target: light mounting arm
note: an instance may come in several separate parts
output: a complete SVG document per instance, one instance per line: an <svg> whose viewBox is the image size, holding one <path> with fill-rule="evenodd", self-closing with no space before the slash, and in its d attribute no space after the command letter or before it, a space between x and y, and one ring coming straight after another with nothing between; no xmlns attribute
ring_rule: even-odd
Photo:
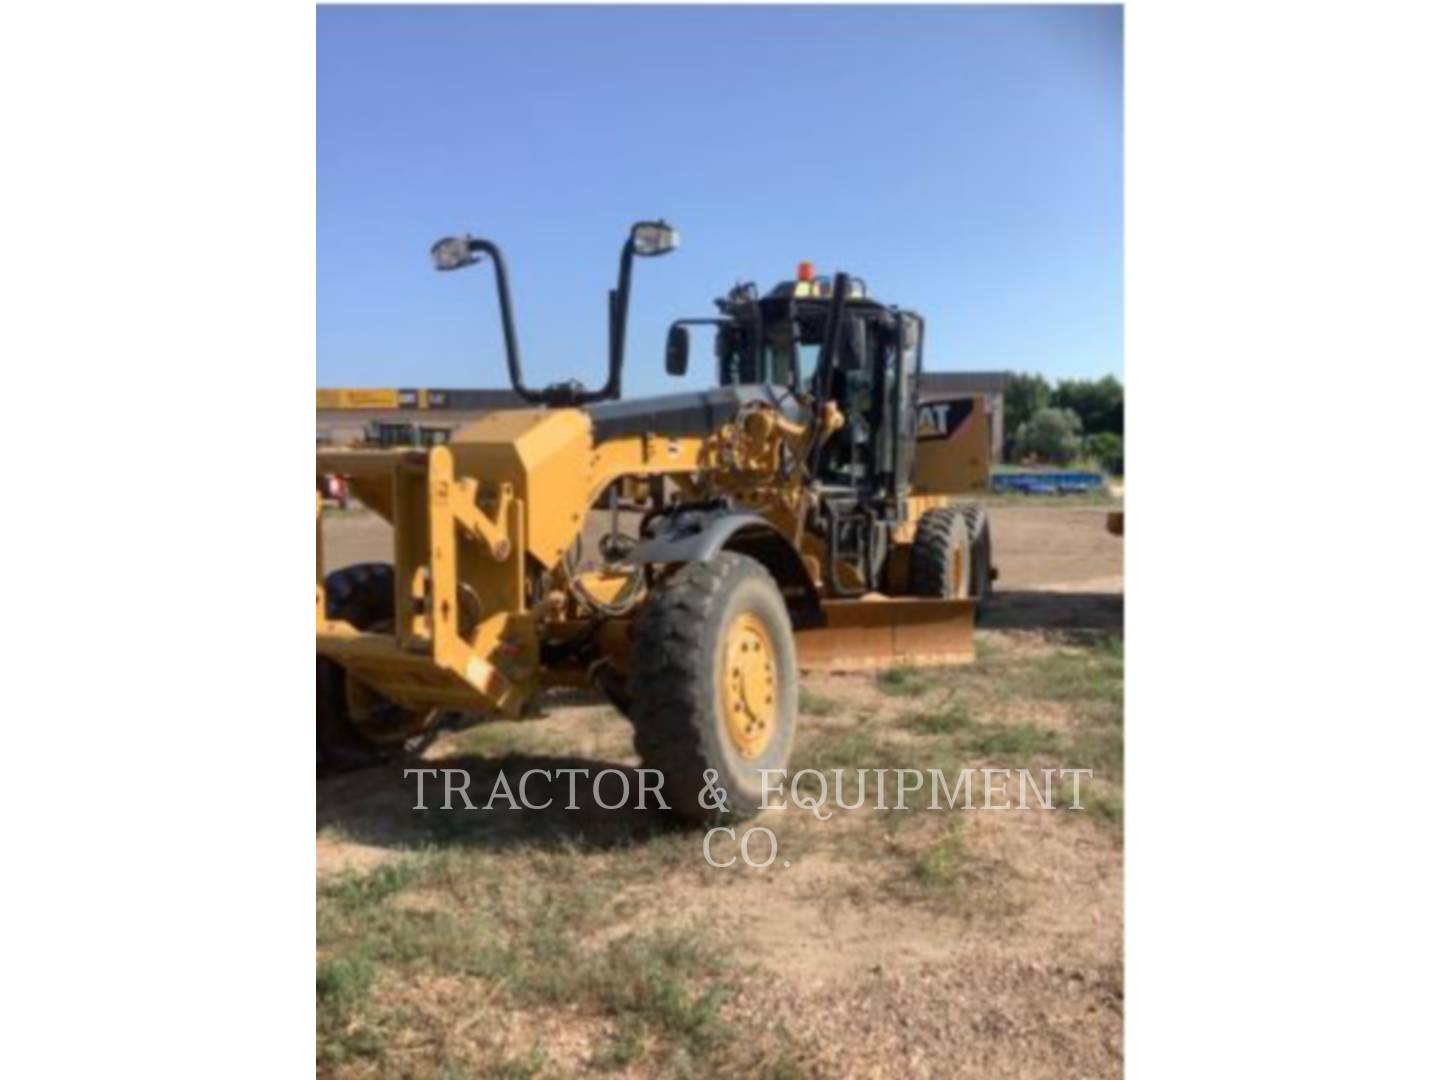
<svg viewBox="0 0 1440 1080"><path fill-rule="evenodd" d="M528 402L553 406L574 406L620 397L633 261L635 257L656 257L673 251L679 244L679 232L663 220L637 222L633 225L622 250L618 286L609 293L609 340L607 381L600 390L591 391L575 380L557 383L542 389L531 388L525 384L510 295L507 269L499 248L492 241L467 235L442 239L431 247L431 257L436 271L448 272L475 265L488 259L493 263L502 321L508 373L514 390Z"/></svg>

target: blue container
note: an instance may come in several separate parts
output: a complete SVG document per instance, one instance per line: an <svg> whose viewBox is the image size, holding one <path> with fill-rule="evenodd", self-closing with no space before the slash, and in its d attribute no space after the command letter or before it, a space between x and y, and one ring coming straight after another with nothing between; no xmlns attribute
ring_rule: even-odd
<svg viewBox="0 0 1440 1080"><path fill-rule="evenodd" d="M991 487L995 493L1016 493L1032 495L1082 494L1100 490L1104 484L1104 478L1100 473L1056 470L1057 471L999 474L992 476Z"/></svg>

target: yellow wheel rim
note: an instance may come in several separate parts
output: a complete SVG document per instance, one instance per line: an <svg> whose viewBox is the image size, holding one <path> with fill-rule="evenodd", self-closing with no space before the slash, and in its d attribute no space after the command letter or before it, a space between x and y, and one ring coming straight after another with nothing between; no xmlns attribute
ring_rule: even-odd
<svg viewBox="0 0 1440 1080"><path fill-rule="evenodd" d="M970 572L969 561L968 540L962 539L959 546L954 550L953 567L953 597L960 599L969 597Z"/></svg>
<svg viewBox="0 0 1440 1080"><path fill-rule="evenodd" d="M744 758L753 759L764 753L775 734L779 691L775 648L769 632L758 616L746 613L737 617L727 629L721 692L721 702L727 730L732 743Z"/></svg>

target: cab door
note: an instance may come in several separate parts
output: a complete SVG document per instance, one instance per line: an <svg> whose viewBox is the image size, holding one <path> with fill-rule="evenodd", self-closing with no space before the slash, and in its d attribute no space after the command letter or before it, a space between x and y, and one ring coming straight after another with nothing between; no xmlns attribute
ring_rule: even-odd
<svg viewBox="0 0 1440 1080"><path fill-rule="evenodd" d="M924 324L920 316L909 312L893 311L894 319L886 350L885 395L886 409L885 426L887 434L883 444L888 486L895 500L904 499L913 480L917 440L919 375L922 367Z"/></svg>

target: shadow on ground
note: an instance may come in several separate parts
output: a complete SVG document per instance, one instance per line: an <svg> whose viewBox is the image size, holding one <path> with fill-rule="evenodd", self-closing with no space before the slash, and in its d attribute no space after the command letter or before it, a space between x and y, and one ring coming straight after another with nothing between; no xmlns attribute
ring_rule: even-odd
<svg viewBox="0 0 1440 1080"><path fill-rule="evenodd" d="M1116 635L1123 634L1124 597L1122 593L1101 593L1017 590L1013 591L997 591L986 604L977 623L984 629L1007 630L1066 631L1098 631Z"/></svg>
<svg viewBox="0 0 1440 1080"><path fill-rule="evenodd" d="M653 794L654 778L650 777L645 809L639 809L639 769L578 757L512 754L490 757L466 754L423 760L398 761L336 776L317 778L317 829L335 828L350 840L371 845L410 849L427 846L493 849L526 848L572 849L578 847L604 850L638 844L684 828L658 807ZM522 776L537 769L525 786L526 799L538 809L514 808L497 790L501 775L518 802ZM413 769L437 770L424 776L424 809L416 809L418 779ZM450 809L445 809L445 769L453 771ZM458 791L468 778L468 796L475 809L468 809ZM571 791L572 777L561 770L582 770Z"/></svg>
<svg viewBox="0 0 1440 1080"><path fill-rule="evenodd" d="M430 846L500 850L518 848L609 850L642 843L686 828L660 809L651 794L644 809L638 807L639 769L578 756L509 753L489 756L462 752L451 757L399 760L344 774L317 778L317 829L333 828L350 840L375 846L409 849ZM979 617L979 627L989 630L1038 631L1078 644L1092 644L1098 636L1123 635L1123 593L1006 590L995 593ZM524 794L538 809L512 808L501 794L484 810L502 776L518 800L522 776L534 769ZM603 705L605 699L592 691L551 693L546 705ZM436 770L423 776L423 809L416 809L419 781L412 769ZM445 770L453 770L450 809L445 809ZM476 809L467 809L458 789L468 781L466 792ZM571 791L571 777L562 770L581 770Z"/></svg>

